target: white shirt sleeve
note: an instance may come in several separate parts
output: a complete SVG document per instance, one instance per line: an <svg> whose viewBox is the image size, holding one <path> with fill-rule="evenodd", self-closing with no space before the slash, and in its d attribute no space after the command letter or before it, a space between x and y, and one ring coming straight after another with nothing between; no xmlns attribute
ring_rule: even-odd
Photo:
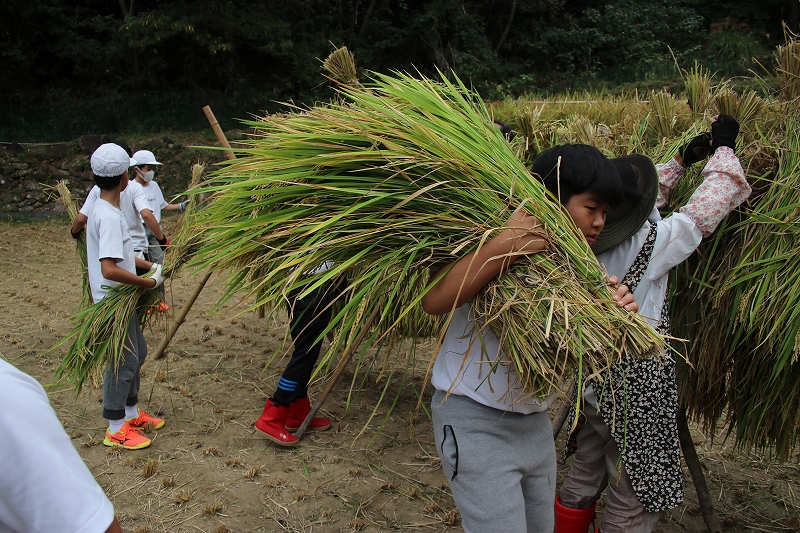
<svg viewBox="0 0 800 533"><path fill-rule="evenodd" d="M145 209L152 210L142 186L135 182L129 182L129 187L132 187L131 195L131 199L135 208L137 213L141 213L141 211Z"/></svg>
<svg viewBox="0 0 800 533"><path fill-rule="evenodd" d="M92 210L96 201L99 197L99 188L96 184L90 191L83 205L79 211L83 215L88 217Z"/></svg>
<svg viewBox="0 0 800 533"><path fill-rule="evenodd" d="M123 229L116 219L110 218L96 219L98 238L98 259L111 258L120 261L124 259L124 237L122 233Z"/></svg>
<svg viewBox="0 0 800 533"><path fill-rule="evenodd" d="M2 440L0 447L0 532L12 531L23 532L104 533L114 519L114 507L90 472L65 432L40 384L5 361L0 360L0 433Z"/></svg>
<svg viewBox="0 0 800 533"><path fill-rule="evenodd" d="M150 186L155 186L156 189L155 194L156 201L158 202L158 209L163 210L168 204L165 199L158 183L154 181L150 182Z"/></svg>

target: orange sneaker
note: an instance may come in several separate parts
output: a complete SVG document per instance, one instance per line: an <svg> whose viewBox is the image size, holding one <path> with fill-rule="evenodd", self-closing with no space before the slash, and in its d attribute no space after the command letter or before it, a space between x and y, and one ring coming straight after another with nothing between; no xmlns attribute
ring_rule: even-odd
<svg viewBox="0 0 800 533"><path fill-rule="evenodd" d="M151 444L151 440L142 434L138 429L134 428L126 421L118 432L111 434L107 429L103 443L107 446L114 447L120 447L131 450L141 449L147 447Z"/></svg>
<svg viewBox="0 0 800 533"><path fill-rule="evenodd" d="M125 421L132 427L138 429L144 428L145 424L151 423L153 428L154 429L158 429L164 426L165 422L164 420L153 416L138 408L139 416Z"/></svg>

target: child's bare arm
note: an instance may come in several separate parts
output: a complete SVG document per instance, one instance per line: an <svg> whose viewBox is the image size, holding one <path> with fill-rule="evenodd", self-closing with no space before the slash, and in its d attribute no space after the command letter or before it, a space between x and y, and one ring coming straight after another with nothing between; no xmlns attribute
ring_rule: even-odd
<svg viewBox="0 0 800 533"><path fill-rule="evenodd" d="M71 232L73 236L79 234L86 226L88 218L87 216L81 213L78 213L72 223Z"/></svg>
<svg viewBox="0 0 800 533"><path fill-rule="evenodd" d="M448 266L445 274L430 288L421 301L424 311L433 315L441 315L461 306L477 294L487 283L515 261L519 256L540 251L546 247L546 240L541 229L541 225L537 219L518 210L509 219L503 231L475 251L470 253ZM434 281L439 277L438 273L433 276Z"/></svg>
<svg viewBox="0 0 800 533"><path fill-rule="evenodd" d="M140 269L151 269L154 264L155 263L136 257L135 260L135 266Z"/></svg>
<svg viewBox="0 0 800 533"><path fill-rule="evenodd" d="M146 225L159 241L163 240L164 236L162 231L156 219L151 210L147 209L143 209L140 213L143 221L145 225Z"/></svg>
<svg viewBox="0 0 800 533"><path fill-rule="evenodd" d="M147 288L154 288L158 285L156 279L144 278L136 275L122 268L117 265L116 259L112 258L101 258L101 271L104 278L121 283Z"/></svg>

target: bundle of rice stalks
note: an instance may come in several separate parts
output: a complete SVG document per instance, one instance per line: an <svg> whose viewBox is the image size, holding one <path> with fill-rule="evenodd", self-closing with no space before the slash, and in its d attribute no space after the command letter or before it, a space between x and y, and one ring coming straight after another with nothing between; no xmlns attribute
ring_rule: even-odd
<svg viewBox="0 0 800 533"><path fill-rule="evenodd" d="M705 68L695 61L694 65L688 72L684 70L684 83L687 94L687 102L692 112L693 119L703 115L707 108L712 98L712 76L709 70Z"/></svg>
<svg viewBox="0 0 800 533"><path fill-rule="evenodd" d="M800 366L797 361L800 350L800 297L796 289L800 280L800 255L797 248L800 236L800 120L790 115L782 126L785 136L781 144L773 147L779 164L774 174L752 178L754 188L762 191L748 211L729 218L712 239L701 248L701 255L682 267L678 281L678 290L673 298L673 308L682 312L675 314L674 334L694 340L687 350L694 369L682 368L682 394L691 414L703 421L708 429L714 428L720 418L727 417L728 430L735 434L737 444L746 449L769 450L772 445L779 458L786 459L800 439Z"/></svg>
<svg viewBox="0 0 800 533"><path fill-rule="evenodd" d="M727 85L724 84L716 93L714 97L714 101L718 113L724 113L732 116L736 116L736 111L738 107L738 94L731 88Z"/></svg>
<svg viewBox="0 0 800 533"><path fill-rule="evenodd" d="M348 51L347 47L341 47L330 54L323 62L323 68L330 73L332 79L341 84L356 87L360 86L358 79L356 66L353 53Z"/></svg>
<svg viewBox="0 0 800 533"><path fill-rule="evenodd" d="M676 120L675 110L677 105L675 97L667 91L661 91L652 93L651 98L651 106L652 110L651 119L651 123L654 130L659 137L664 138L671 137Z"/></svg>
<svg viewBox="0 0 800 533"><path fill-rule="evenodd" d="M80 236L76 241L76 251L81 269L81 291L82 295L81 302L81 308L92 304L91 292L88 281L86 238L85 232L81 232ZM66 180L60 180L54 187L58 201L62 203L66 209L70 222L74 221L79 211L76 203L70 192Z"/></svg>
<svg viewBox="0 0 800 533"><path fill-rule="evenodd" d="M569 216L530 175L493 124L483 102L459 82L420 80L403 74L375 75L365 90L342 86L343 101L278 117L270 116L247 124L258 131L250 146L236 151L241 156L216 173L212 180L213 201L194 218L194 231L204 239L190 265L231 271L223 301L236 295L259 296L253 307L282 300L290 290L298 288L305 293L338 276L347 276L346 301L331 323L330 330L346 323L348 339L366 325L356 318L377 307L381 310L376 325L376 339L388 341L403 332L419 332L419 302L427 289L428 273L473 250L498 231L516 208L524 207L543 222L551 243L549 251L519 262L519 276L505 276L487 290L477 304L487 326L493 327L522 376L529 394L540 397L583 361L593 368L604 368L624 350L644 356L658 352L662 341L642 319L613 306L604 273ZM323 273L305 275L324 264L334 265ZM527 330L530 320L541 319L540 328ZM523 306L518 314L504 311L509 307Z"/></svg>

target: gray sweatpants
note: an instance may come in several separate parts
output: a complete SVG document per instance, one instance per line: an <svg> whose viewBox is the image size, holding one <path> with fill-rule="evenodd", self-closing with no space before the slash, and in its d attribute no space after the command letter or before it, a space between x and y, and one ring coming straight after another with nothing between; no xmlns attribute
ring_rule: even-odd
<svg viewBox="0 0 800 533"><path fill-rule="evenodd" d="M634 491L627 473L621 461L618 447L598 410L590 404L586 404L584 412L587 421L581 423L577 439L577 446L573 462L561 489L560 496L562 505L571 508L582 509L593 505L607 486L607 492L601 533L625 532L630 533L651 533L655 527L662 513L651 513L644 509Z"/></svg>
<svg viewBox="0 0 800 533"><path fill-rule="evenodd" d="M147 347L135 310L129 319L127 337L123 352L124 357L120 365L116 367L109 366L105 369L103 388L103 417L109 420L120 420L125 418L125 406L132 406L138 404L138 395L140 383L140 368L144 363L147 353Z"/></svg>
<svg viewBox="0 0 800 533"><path fill-rule="evenodd" d="M435 391L432 402L432 416L437 450L454 499L462 518L462 525L466 533L552 533L554 525L554 506L556 475L556 456L551 424L547 411L525 415L506 412L480 404L464 396L451 395L442 403L445 395L444 391Z"/></svg>

